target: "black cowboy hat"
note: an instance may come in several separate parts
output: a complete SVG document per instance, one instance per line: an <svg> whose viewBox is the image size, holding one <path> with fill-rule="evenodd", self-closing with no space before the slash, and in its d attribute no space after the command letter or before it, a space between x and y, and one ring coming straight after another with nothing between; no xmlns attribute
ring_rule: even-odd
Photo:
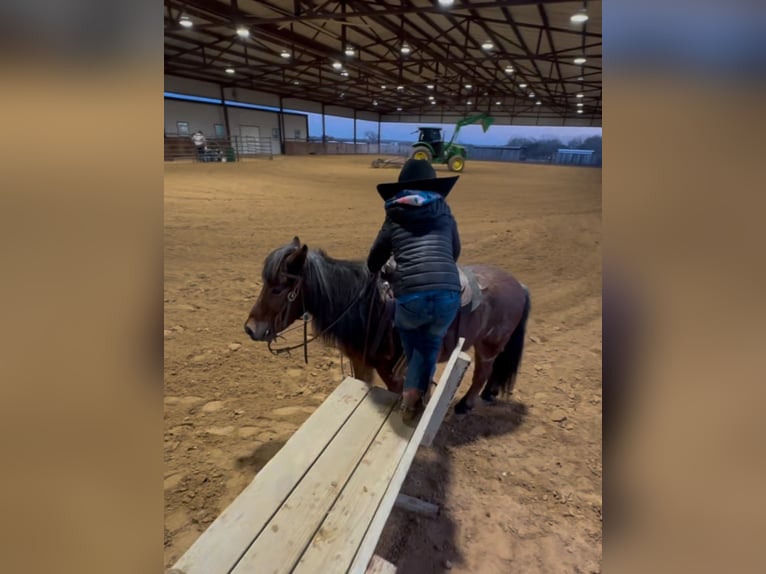
<svg viewBox="0 0 766 574"><path fill-rule="evenodd" d="M404 165L401 171L397 182L379 184L376 189L384 200L388 200L401 191L407 189L422 191L431 191L436 192L446 197L460 176L437 178L435 171L428 160L409 159Z"/></svg>

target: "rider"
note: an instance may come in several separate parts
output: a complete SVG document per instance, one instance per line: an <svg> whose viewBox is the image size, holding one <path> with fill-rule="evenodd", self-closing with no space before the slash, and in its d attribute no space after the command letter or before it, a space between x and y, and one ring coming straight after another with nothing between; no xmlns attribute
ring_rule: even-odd
<svg viewBox="0 0 766 574"><path fill-rule="evenodd" d="M460 306L460 278L456 263L461 247L456 222L445 199L459 176L439 178L428 161L409 159L403 167L397 182L377 185L377 190L385 202L386 218L369 254L367 264L371 273L377 273L393 253L396 264L392 284L396 300L395 325L400 335L408 364L402 400L402 408L406 418L413 418L420 413L435 370L443 339Z"/></svg>

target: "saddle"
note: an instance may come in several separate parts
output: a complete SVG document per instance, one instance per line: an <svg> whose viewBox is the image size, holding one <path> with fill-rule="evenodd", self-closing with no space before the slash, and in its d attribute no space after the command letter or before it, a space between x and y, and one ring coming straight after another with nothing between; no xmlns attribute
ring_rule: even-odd
<svg viewBox="0 0 766 574"><path fill-rule="evenodd" d="M468 267L458 266L461 289L461 308L470 305L471 311L476 310L481 303L483 298L483 291L487 289L480 284L472 270ZM396 266L395 260L391 257L384 266L381 271L381 279L379 282L379 288L383 297L393 299L393 294L389 288L389 279L393 277Z"/></svg>
<svg viewBox="0 0 766 574"><path fill-rule="evenodd" d="M444 341L444 346L450 348L456 344L461 325L470 318L470 314L480 306L483 300L483 292L487 288L480 284L476 276L470 268L458 266L461 288L461 307L456 317L457 329L450 329L452 336L448 333ZM372 354L380 350L384 336L388 331L393 338L394 329L387 329L394 322L395 308L395 299L388 279L392 277L396 264L392 256L381 271L381 277L378 282L379 294L383 303L383 311L376 332L371 340L369 350ZM388 347L393 354L395 347L393 340L388 340ZM454 339L454 343L448 339Z"/></svg>

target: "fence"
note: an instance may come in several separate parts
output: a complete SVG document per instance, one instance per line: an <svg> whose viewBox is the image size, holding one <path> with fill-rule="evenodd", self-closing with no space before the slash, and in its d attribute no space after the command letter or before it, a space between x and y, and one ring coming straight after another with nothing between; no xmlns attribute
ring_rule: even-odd
<svg viewBox="0 0 766 574"><path fill-rule="evenodd" d="M330 141L325 142L319 141L285 140L285 154L290 155L315 155L338 154L369 154L392 155L410 155L412 148L412 142L374 142Z"/></svg>
<svg viewBox="0 0 766 574"><path fill-rule="evenodd" d="M273 158L272 142L270 138L259 138L248 136L234 136L223 138L208 138L206 143L207 151L200 154L188 135L165 134L164 143L164 161L188 160L199 161L238 161L244 159L260 157Z"/></svg>
<svg viewBox="0 0 766 574"><path fill-rule="evenodd" d="M202 156L198 153L189 136L174 134L165 134L165 161L183 160L206 161L237 161L250 158L273 158L273 146L277 141L267 137L233 136L226 138L209 138L207 142L208 152ZM517 146L482 146L466 145L468 160L557 164L589 166L601 166L601 155L593 150L583 150L561 149L547 157L535 158L526 157L525 148ZM379 142L327 141L285 140L285 151L286 155L324 155L347 154L368 154L372 155L408 157L412 151L412 142Z"/></svg>
<svg viewBox="0 0 766 574"><path fill-rule="evenodd" d="M519 146L476 146L466 145L467 158L478 161L493 161L516 162L525 160L524 148Z"/></svg>
<svg viewBox="0 0 766 574"><path fill-rule="evenodd" d="M230 145L236 152L238 158L259 157L267 156L272 159L273 155L272 139L267 137L233 136L230 138Z"/></svg>

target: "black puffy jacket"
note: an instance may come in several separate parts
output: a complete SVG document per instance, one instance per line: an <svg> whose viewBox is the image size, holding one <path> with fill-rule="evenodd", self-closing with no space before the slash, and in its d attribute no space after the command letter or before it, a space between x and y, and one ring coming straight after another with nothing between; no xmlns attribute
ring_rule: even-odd
<svg viewBox="0 0 766 574"><path fill-rule="evenodd" d="M460 254L461 246L456 222L447 203L441 198L422 205L415 205L395 203L386 207L386 219L369 253L367 264L370 272L377 273L393 253L396 263L392 285L395 296L432 290L460 291L460 281L456 262Z"/></svg>

